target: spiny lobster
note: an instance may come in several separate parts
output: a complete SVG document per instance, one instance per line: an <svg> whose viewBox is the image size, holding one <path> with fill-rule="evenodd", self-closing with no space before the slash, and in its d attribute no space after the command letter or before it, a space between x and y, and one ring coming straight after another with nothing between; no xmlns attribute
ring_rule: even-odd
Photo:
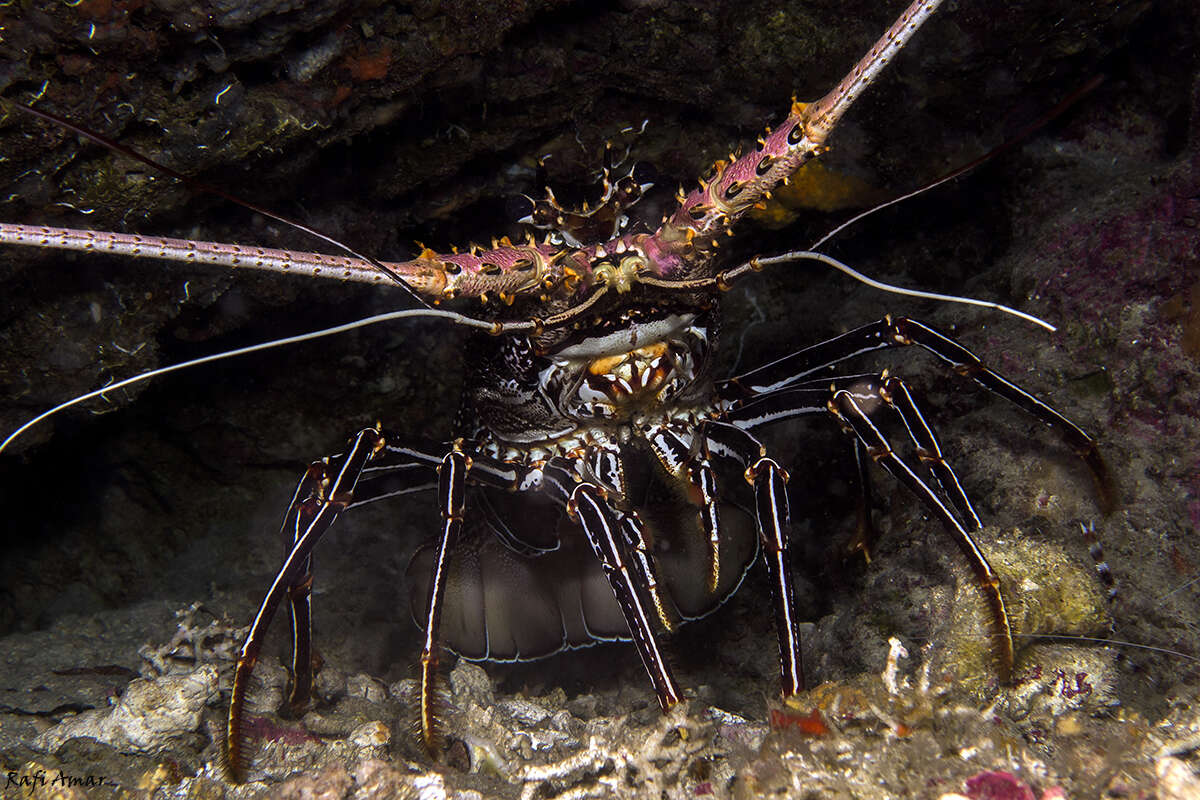
<svg viewBox="0 0 1200 800"><path fill-rule="evenodd" d="M446 254L428 250L401 263L33 226L0 225L0 241L283 271L375 283L394 278L430 303L468 296L486 301L483 319L447 314L453 321L487 330L471 343L472 361L454 440L448 444L395 435L377 425L359 431L342 453L313 463L302 479L283 522L290 550L252 625L237 663L226 744L232 774L243 776L247 760L241 735L246 690L268 623L286 595L294 627L290 708L303 708L313 688L310 613L312 547L342 511L397 495L436 487L442 519L441 537L413 560L413 607L426 632L421 659L421 734L430 750L439 747L434 697L440 645L480 659L529 659L607 638L632 638L664 709L678 702L681 694L659 645L659 630L708 613L733 592L761 548L771 577L785 697L804 689L788 544L787 473L751 431L768 424L811 414L830 414L852 435L859 457L875 461L915 493L966 553L994 613L999 673L1007 681L1013 666L1013 645L998 579L970 534L981 523L903 380L890 375L832 374L828 369L862 352L915 344L1057 430L1083 458L1103 490L1109 478L1091 437L1039 399L997 375L951 338L916 320L889 317L727 380L714 381L710 369L720 316L717 296L735 280L770 264L771 258L724 264L720 239L820 150L841 116L940 2L917 0L833 92L813 104L794 102L786 119L747 152L718 162L656 230L619 229L620 202L607 203L589 213L568 212L552 202L532 204L528 219L552 230L547 239ZM644 188L634 172L614 183L614 201L632 202ZM913 452L901 455L881 420L897 421Z"/></svg>

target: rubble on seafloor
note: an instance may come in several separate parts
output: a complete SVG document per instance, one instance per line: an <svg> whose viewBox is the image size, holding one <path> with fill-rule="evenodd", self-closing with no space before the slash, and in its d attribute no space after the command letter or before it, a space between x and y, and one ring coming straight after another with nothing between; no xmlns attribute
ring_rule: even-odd
<svg viewBox="0 0 1200 800"><path fill-rule="evenodd" d="M1166 718L1153 723L1121 707L1113 694L1115 650L1065 641L1024 648L1014 686L1004 689L969 679L990 637L951 635L912 654L894 637L879 671L821 685L759 716L724 710L708 701L718 693L703 685L670 713L662 714L643 685L570 696L560 687L538 696L500 691L484 668L461 661L448 672L443 721L449 741L441 764L420 754L413 731L418 686L411 678L392 683L327 667L318 675L318 704L299 721L276 717L286 681L285 670L270 658L259 666L246 720L253 757L246 785L227 784L218 766L227 686L233 664L227 643L240 632L225 620L202 620L196 605L175 613L177 629L162 645L142 647L143 675L110 698L107 707L70 714L19 746L3 740L7 765L20 754L10 785L35 798L124 798L341 800L381 798L784 797L876 798L925 797L948 800L1050 800L1100 797L1191 798L1199 785L1188 760L1200 744L1200 716L1188 703L1177 703ZM1024 575L1008 592L1017 632L1087 633L1105 622L1103 593L1082 568L1060 563L1027 539L1006 547L999 535L992 543L998 570L1020 568ZM977 586L963 580L947 621L977 631L983 616ZM65 784L100 777L103 785Z"/></svg>

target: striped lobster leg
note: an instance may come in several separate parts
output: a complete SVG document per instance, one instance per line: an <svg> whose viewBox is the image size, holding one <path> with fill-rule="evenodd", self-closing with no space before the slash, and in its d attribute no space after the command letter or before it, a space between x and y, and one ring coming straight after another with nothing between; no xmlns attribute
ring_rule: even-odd
<svg viewBox="0 0 1200 800"><path fill-rule="evenodd" d="M310 700L313 683L313 667L311 594L313 575L313 555L309 555L302 568L303 573L297 584L288 587L289 612L292 630L292 654L290 672L290 684L286 692L283 710L288 716L300 716ZM346 511L380 500L437 488L436 471L430 464L405 460L395 464L394 452L402 448L385 446L380 454L361 471L353 500L344 506ZM312 464L298 485L281 528L286 553L292 551L301 540L310 520L303 510L316 500L320 482L327 479L328 459ZM405 459L411 458L412 448L405 448ZM392 463L384 463L389 455L393 456ZM431 447L426 452L435 452L439 447Z"/></svg>
<svg viewBox="0 0 1200 800"><path fill-rule="evenodd" d="M293 677L288 706L294 709L297 702L306 701L312 682L310 614L311 554L316 544L352 499L356 483L366 463L378 453L385 441L385 435L377 428L368 428L355 435L344 455L312 464L302 478L285 518L284 531L294 530L289 551L259 608L237 658L229 711L225 748L225 765L232 778L240 783L245 777L246 759L243 720L247 689L270 623L284 595L289 597L294 632Z"/></svg>
<svg viewBox="0 0 1200 800"><path fill-rule="evenodd" d="M885 386L891 379L880 381L861 382L846 388L834 388L828 402L828 410L864 444L870 457L919 498L923 505L941 520L967 558L990 607L997 630L995 638L998 658L999 676L1002 683L1011 683L1015 658L1015 652L1010 621L1000 587L1001 581L970 532L979 529L979 522L959 486L957 492L971 514L972 522L965 525L943 499L940 493L919 477L906 460L897 455L890 442L872 418L879 408L895 408L892 392ZM945 483L943 476L958 488L958 480L948 465L943 461L935 470L935 482ZM919 460L931 444L936 449L937 445L930 430L928 440L914 434ZM903 420L909 412L896 409ZM951 491L957 502L961 499Z"/></svg>
<svg viewBox="0 0 1200 800"><path fill-rule="evenodd" d="M708 568L706 584L708 591L715 594L721 579L720 558L720 547L721 543L719 505L720 500L717 477L712 465L706 442L693 443L691 435L670 425L654 425L649 428L646 435L658 459L667 472L686 482L699 500L701 528L708 543Z"/></svg>
<svg viewBox="0 0 1200 800"><path fill-rule="evenodd" d="M680 691L662 651L651 617L652 613L638 588L639 584L648 586L637 552L639 543L645 541L637 518L615 510L607 499L605 489L595 482L579 479L567 459L557 456L544 467L542 485L556 501L563 504L572 518L578 521L601 565L624 616L634 643L650 677L662 709L666 710L677 704L681 698ZM657 600L655 596L649 605L654 605Z"/></svg>
<svg viewBox="0 0 1200 800"><path fill-rule="evenodd" d="M787 474L773 459L767 456L765 447L745 430L724 422L708 421L701 424L701 434L714 454L731 458L743 466L746 480L753 486L758 529L764 560L772 583L777 635L779 642L781 677L781 695L786 698L797 694L805 689L801 647L794 601L794 581L789 554L790 516L786 490Z"/></svg>
<svg viewBox="0 0 1200 800"><path fill-rule="evenodd" d="M1094 439L1049 404L987 367L976 355L952 338L921 322L910 318L888 317L788 355L768 364L717 384L717 390L722 398L740 405L760 397L813 377L817 372L859 355L893 347L917 346L931 353L958 374L968 377L990 392L1010 401L1059 433L1063 440L1084 462L1093 478L1102 510L1107 514L1116 507L1116 492L1106 464Z"/></svg>
<svg viewBox="0 0 1200 800"><path fill-rule="evenodd" d="M751 428L813 414L832 414L856 440L856 445L907 488L945 525L967 557L991 608L997 628L997 645L1001 677L1005 682L1011 678L1014 659L1014 648L1009 620L1000 588L1000 580L970 532L980 530L981 523L955 473L943 457L936 437L902 380L887 376L856 375L822 380L775 390L740 404L726 415L732 426ZM917 460L927 466L932 482L923 481L905 458L901 457L874 419L883 411L890 411L898 417L911 441Z"/></svg>
<svg viewBox="0 0 1200 800"><path fill-rule="evenodd" d="M290 682L283 711L290 715L299 715L310 701L313 682L311 614L312 550L343 511L396 496L442 487L443 539L455 532L454 522L461 519L461 487L454 489L464 471L454 451L443 457L444 445L428 442L417 445L395 443L398 437L374 427L356 433L345 453L313 462L301 479L285 515L282 529L287 555L258 611L239 653L229 713L225 757L227 770L235 780L243 780L247 764L243 724L246 693L269 625L285 593L288 599L293 632ZM422 719L432 719L433 681L423 686ZM509 487L516 472L490 474L480 469L480 476ZM423 669L430 674L436 666L436 650L431 659L423 654ZM428 725L428 742L434 737L435 725Z"/></svg>

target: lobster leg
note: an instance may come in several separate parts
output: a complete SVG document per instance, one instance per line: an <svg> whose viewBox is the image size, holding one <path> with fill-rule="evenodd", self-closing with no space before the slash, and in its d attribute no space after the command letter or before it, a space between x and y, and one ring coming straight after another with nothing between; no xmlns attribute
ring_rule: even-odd
<svg viewBox="0 0 1200 800"><path fill-rule="evenodd" d="M282 711L289 717L297 716L310 699L313 682L312 622L311 593L313 578L313 559L311 553L303 562L301 569L302 576L299 581L287 587L289 618L292 631L292 654L288 686L286 690ZM309 499L317 496L320 482L324 479L324 463L317 462L310 466L298 485L281 527L285 552L293 551L302 538L306 528L305 515L302 510Z"/></svg>
<svg viewBox="0 0 1200 800"><path fill-rule="evenodd" d="M580 523L604 571L628 625L635 645L654 686L661 707L666 710L680 702L680 692L662 652L647 609L627 562L630 538L642 539L640 523L633 517L620 514L607 502L603 488L592 482L578 480L561 459L555 458L543 470L543 483L557 499L563 502L569 514Z"/></svg>
<svg viewBox="0 0 1200 800"><path fill-rule="evenodd" d="M344 511L384 499L436 488L435 458L428 453L442 446L431 446L424 450L385 444L361 471L351 500L345 504ZM310 554L303 568L303 576L297 584L288 587L289 609L293 634L289 686L282 711L288 716L299 716L310 701L313 682L313 662L311 613L312 561ZM297 488L281 529L286 550L292 549L304 533L302 508L306 499L316 499L316 484L327 478L327 461L319 461L312 464ZM394 437L385 433L385 439ZM331 459L343 458L340 454Z"/></svg>
<svg viewBox="0 0 1200 800"><path fill-rule="evenodd" d="M1058 432L1085 463L1093 477L1102 509L1107 513L1115 509L1116 497L1111 477L1095 442L1088 434L1045 402L985 366L978 357L953 339L918 321L903 317L888 317L784 357L764 366L717 384L718 393L724 399L732 401L749 401L760 395L788 387L825 368L862 354L892 347L916 345L928 351L950 366L957 373L967 376L989 391L1012 402Z"/></svg>
<svg viewBox="0 0 1200 800"><path fill-rule="evenodd" d="M292 631L292 655L289 673L290 682L281 711L288 716L299 716L310 700L313 683L313 670L311 592L313 580L313 556L309 555L302 568L302 576L297 583L288 587L289 613ZM346 503L345 511L380 500L436 488L437 481L433 471L423 464L401 464L371 467L363 470L352 502ZM322 479L321 462L316 462L299 484L281 529L286 551L290 551L302 537L304 530L301 506L304 498L313 495L313 481Z"/></svg>
<svg viewBox="0 0 1200 800"><path fill-rule="evenodd" d="M435 557L434 575L431 581L425 628L425 639L421 655L421 674L420 719L422 742L431 756L439 753L440 735L437 726L435 702L437 671L439 660L438 634L445 593L445 577L448 552L461 533L465 503L466 479L470 466L467 458L457 446L444 457L438 471L439 479L439 503L442 521L442 531Z"/></svg>
<svg viewBox="0 0 1200 800"><path fill-rule="evenodd" d="M244 775L245 759L243 748L242 718L247 688L271 620L285 594L289 594L300 611L300 631L305 630L308 618L308 592L310 557L314 546L350 501L357 481L365 465L383 445L384 435L378 429L370 428L359 432L352 440L346 454L337 459L336 470L328 460L311 465L301 482L285 520L294 516L296 535L289 552L262 602L238 655L230 704L226 742L226 765L232 779L240 781ZM310 675L297 677L293 682L293 692L303 684L312 685ZM311 673L311 657L300 669ZM309 651L309 644L302 643L303 650Z"/></svg>
<svg viewBox="0 0 1200 800"><path fill-rule="evenodd" d="M937 486L960 512L967 528L979 528L981 523L957 476L944 458L936 436L916 405L905 383L901 379L885 374L881 376L868 374L844 376L805 382L800 385L774 390L752 400L737 403L725 416L726 420L740 428L752 430L761 426L807 415L828 413L832 394L842 389L863 393L870 397L869 404L875 406L882 404L893 410L903 423L915 448L918 460L926 464ZM863 460L856 446L856 457L863 485L867 486ZM864 497L862 503L869 504L869 497Z"/></svg>
<svg viewBox="0 0 1200 800"><path fill-rule="evenodd" d="M620 531L622 535L622 542L630 558L630 566L638 583L643 587L664 629L671 633L677 626L677 622L664 603L659 589L657 571L648 541L645 536L644 526L635 513L626 513L618 512Z"/></svg>
<svg viewBox="0 0 1200 800"><path fill-rule="evenodd" d="M444 601L448 557L462 530L466 482L512 491L523 491L541 487L579 521L598 556L664 709L678 703L681 695L662 653L645 603L637 588L645 585L655 605L662 607L656 591L656 576L642 527L636 516L618 511L609 505L604 488L592 481L580 481L566 459L555 459L541 468L521 468L478 453L465 454L459 444L443 458L439 470L439 498L443 522L442 534L434 558L434 571L429 590L421 664L421 725L423 742L431 753L437 753L440 737L437 729L435 689L439 656L439 627ZM596 449L588 468L616 491L624 488L618 461L614 461L612 452ZM428 461L428 453L412 450L410 457ZM389 454L400 448L389 446L384 449Z"/></svg>
<svg viewBox="0 0 1200 800"><path fill-rule="evenodd" d="M676 624L662 599L659 589L657 571L649 544L644 534L644 528L635 510L630 508L614 509L620 518L619 525L624 542L632 558L630 565L637 579L646 592L661 624L669 632L675 630ZM594 446L589 448L587 466L601 486L615 493L617 497L624 498L628 495L619 449L611 446Z"/></svg>
<svg viewBox="0 0 1200 800"><path fill-rule="evenodd" d="M1106 465L1094 440L1081 429L1045 402L985 366L978 357L953 339L918 321L906 318L900 318L895 321L894 339L901 345L915 344L927 350L949 365L957 373L967 376L989 391L1011 401L1047 425L1058 430L1066 442L1087 465L1094 479L1102 510L1106 513L1113 511L1117 504L1116 491Z"/></svg>
<svg viewBox="0 0 1200 800"><path fill-rule="evenodd" d="M701 506L700 515L701 526L709 544L709 567L707 579L708 592L716 593L720 578L720 546L719 497L716 476L710 462L707 446L702 441L699 453L693 452L692 444L676 430L666 425L654 425L647 430L646 437L658 459L667 472L687 481L699 497Z"/></svg>
<svg viewBox="0 0 1200 800"><path fill-rule="evenodd" d="M879 393L883 400L898 413L917 449L917 458L928 466L935 479L960 512L968 528L979 529L982 524L956 474L944 458L936 437L916 405L904 381L895 377L884 377Z"/></svg>
<svg viewBox="0 0 1200 800"><path fill-rule="evenodd" d="M709 550L710 568L708 578L708 590L713 593L717 591L720 579L720 529L718 509L718 500L716 476L707 454L703 454L688 469L688 479L699 493L701 502L700 516L703 530L709 541Z"/></svg>
<svg viewBox="0 0 1200 800"><path fill-rule="evenodd" d="M861 554L865 562L869 563L875 544L878 539L878 532L873 524L871 514L873 503L871 478L868 469L868 454L860 439L854 438L854 451L859 493L857 509L856 532L847 551L847 555Z"/></svg>
<svg viewBox="0 0 1200 800"><path fill-rule="evenodd" d="M969 531L943 501L937 492L918 476L905 461L896 455L887 439L871 419L871 409L888 402L881 387L873 384L850 389L835 389L829 403L829 410L866 446L868 455L917 496L928 509L934 513L955 536L956 541L968 559L990 606L997 628L996 638L999 658L999 678L1004 683L1010 683L1014 662L1014 649L1011 627L1000 586L1000 580Z"/></svg>
<svg viewBox="0 0 1200 800"><path fill-rule="evenodd" d="M747 478L753 480L758 524L764 548L764 555L775 591L777 630L780 642L782 685L781 693L785 698L797 694L805 688L800 642L794 608L793 582L787 544L790 531L790 519L786 489L787 473L771 459L764 457L755 462L747 471Z"/></svg>
<svg viewBox="0 0 1200 800"><path fill-rule="evenodd" d="M448 557L461 533L464 516L467 479L493 488L514 489L519 473L509 465L481 456L467 456L459 441L438 461L432 453L439 446L428 443L421 446L391 444L383 446L378 462L364 471L363 482L367 492L350 505L355 506L432 487L428 468L436 464L438 496L442 527L434 560L434 572L431 580L424 627L425 637L421 655L420 706L419 712L422 743L430 754L436 756L440 750L441 737L437 716L437 683L440 654L439 636L441 615L444 607Z"/></svg>
<svg viewBox="0 0 1200 800"><path fill-rule="evenodd" d="M360 479L353 501L347 505L347 511L380 501L425 491L430 491L438 487L436 468L425 464L399 464L391 467L377 467L373 466L364 472ZM386 454L382 453L376 460L383 460Z"/></svg>
<svg viewBox="0 0 1200 800"><path fill-rule="evenodd" d="M973 529L981 527L981 522L954 471L945 460L935 435L916 405L905 383L897 377L866 375L838 376L830 380L810 381L798 386L772 391L752 401L740 403L726 415L727 421L743 429L753 429L768 424L807 415L829 413L832 394L840 389L872 387L869 391L872 405L878 405L880 401L895 411L903 423L915 447L918 459L927 464L937 485L961 513L964 527ZM855 439L855 454L861 490L858 530L852 549L868 555L873 536L869 520L870 488L863 440Z"/></svg>
<svg viewBox="0 0 1200 800"><path fill-rule="evenodd" d="M868 455L920 498L922 502L942 520L968 558L987 599L996 623L1001 677L1006 682L1011 678L1014 656L1011 628L997 576L970 533L982 525L953 470L943 457L936 437L913 400L904 382L894 377L864 380L864 375L833 379L829 388L814 388L811 384L776 390L754 401L743 404L728 413L729 422L739 427L752 427L821 411L832 413L856 438ZM925 482L898 456L870 416L881 407L891 408L901 419L916 449L917 458L929 465L937 490ZM946 496L962 515L961 520L944 500ZM867 478L860 462L860 474L864 482Z"/></svg>
<svg viewBox="0 0 1200 800"><path fill-rule="evenodd" d="M745 466L746 479L754 488L756 516L763 554L774 591L776 625L779 644L782 685L781 692L784 699L797 694L805 689L800 640L794 604L794 581L788 551L788 537L790 530L790 516L786 491L787 474L774 460L768 457L761 443L741 428L722 422L709 421L702 424L702 432L709 446L716 452L732 457Z"/></svg>

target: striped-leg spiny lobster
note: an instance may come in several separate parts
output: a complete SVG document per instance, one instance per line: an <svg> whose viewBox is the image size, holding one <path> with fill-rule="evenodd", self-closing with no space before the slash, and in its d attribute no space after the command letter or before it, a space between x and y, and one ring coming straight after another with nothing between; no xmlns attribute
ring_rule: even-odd
<svg viewBox="0 0 1200 800"><path fill-rule="evenodd" d="M247 762L242 735L246 688L272 615L286 601L295 631L288 706L305 707L312 691L310 555L341 512L402 494L436 489L442 532L411 564L413 610L426 632L421 658L421 737L430 750L439 747L435 697L440 649L445 646L468 658L506 660L536 658L603 639L632 638L664 710L682 697L660 645L661 631L708 613L734 592L760 552L771 576L784 697L804 689L788 544L787 471L756 435L761 427L810 414L832 416L849 433L862 460L872 460L914 492L965 552L992 610L999 676L1011 675L1015 650L999 580L971 535L981 522L903 380L893 376L844 373L839 365L855 355L888 347L915 345L1056 429L1106 488L1106 471L1091 437L1042 401L1001 377L954 340L917 320L888 317L729 379L716 380L711 372L720 319L719 294L733 282L770 264L771 258L727 264L721 244L739 221L820 152L839 119L939 4L917 0L834 90L815 103L793 103L786 118L744 153L721 160L655 229L621 226L622 213L647 188L638 170L612 174L602 204L583 212L563 209L551 199L529 203L525 220L549 232L544 243L499 241L492 247L449 254L426 250L410 261L380 264L367 259L31 226L0 224L0 241L264 269L374 283L397 279L428 304L467 297L485 299L483 319L453 318L482 329L473 341L464 398L452 442L423 441L373 425L354 434L343 452L314 462L302 478L283 521L289 552L262 604L239 655L229 713L227 746L231 773L242 776Z"/></svg>

